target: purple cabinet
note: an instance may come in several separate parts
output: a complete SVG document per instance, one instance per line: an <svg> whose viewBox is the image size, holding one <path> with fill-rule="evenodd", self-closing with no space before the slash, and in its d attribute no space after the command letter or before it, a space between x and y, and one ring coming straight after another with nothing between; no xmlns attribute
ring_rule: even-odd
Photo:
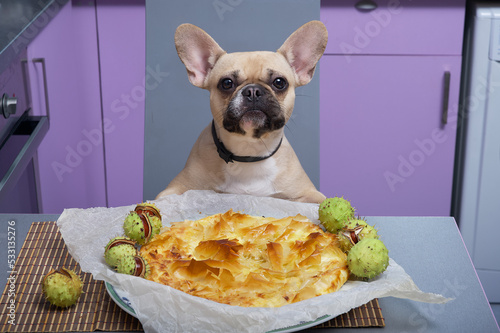
<svg viewBox="0 0 500 333"><path fill-rule="evenodd" d="M146 89L154 89L158 84L155 78L159 74L150 68L145 77L145 0L130 0L117 2L113 0L97 0L97 13L99 40L99 55L101 79L103 119L106 125L104 134L105 142L105 157L107 193L108 206L112 207L132 204L141 202L143 195L144 135L144 122Z"/></svg>
<svg viewBox="0 0 500 333"><path fill-rule="evenodd" d="M388 56L366 57L356 57L347 65L343 57L324 57L321 63L321 124L320 171L321 189L326 196L342 195L351 200L362 215L448 215L450 207L456 127L456 103L448 114L446 126L441 122L444 87L444 75L445 71L451 72L450 101L458 101L458 88L461 64L459 57L420 57L416 56L394 57Z"/></svg>
<svg viewBox="0 0 500 333"><path fill-rule="evenodd" d="M38 149L38 164L42 205L41 213L60 213L64 208L75 207L85 208L105 205L105 184L102 137L99 136L101 132L101 122L98 59L97 45L95 41L96 31L95 12L92 6L77 6L67 3L58 14L28 46L28 59L44 58L46 65L48 94L50 109L50 129ZM44 95L43 73L40 64L34 64L30 62L30 73L33 101L33 114L46 114Z"/></svg>
<svg viewBox="0 0 500 333"><path fill-rule="evenodd" d="M377 54L384 55L460 55L462 51L463 25L465 10L465 0L376 0L370 1L348 0L322 0L321 19L325 24L329 32L329 40L326 51L327 54L341 54L347 59L355 55ZM372 2L371 6L366 3Z"/></svg>
<svg viewBox="0 0 500 333"><path fill-rule="evenodd" d="M144 1L123 1L118 4L111 1L73 1L68 3L31 43L28 48L28 58L45 58L50 109L50 128L38 151L37 162L43 213L60 213L63 209L72 207L85 208L97 206L116 206L136 203L142 201L144 104L145 74L144 70L145 58L145 13ZM30 64L30 71L33 100L34 114L45 114L43 75L40 64Z"/></svg>
<svg viewBox="0 0 500 333"><path fill-rule="evenodd" d="M356 42L352 34L364 33L356 27L375 27L376 18L390 13L388 7L362 12L354 8L354 1L350 1L351 6L327 7L322 11L322 18L329 27L330 38L328 52L321 60L320 120L320 189L326 196L343 196L352 201L359 215L449 215L450 211L459 91L461 64L461 38L463 26L464 7L454 7L441 18L452 17L453 21L427 21L426 12L432 13L431 17L437 20L437 12L442 12L447 8L418 6L401 7L399 13L391 15L390 22L379 31L379 35L374 35L366 47L355 54L343 54L338 46ZM420 32L414 28L419 24L427 27ZM424 32L430 24L434 33ZM445 40L439 46L436 40ZM443 109L447 98L448 106ZM341 32L338 20L342 22ZM448 28L453 22L453 29Z"/></svg>

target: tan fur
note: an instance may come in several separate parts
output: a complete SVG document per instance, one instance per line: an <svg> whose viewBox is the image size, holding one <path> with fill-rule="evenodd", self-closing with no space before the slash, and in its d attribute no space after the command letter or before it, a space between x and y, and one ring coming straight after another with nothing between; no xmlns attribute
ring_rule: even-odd
<svg viewBox="0 0 500 333"><path fill-rule="evenodd" d="M319 203L326 198L316 189L304 171L293 149L284 135L284 127L264 133L258 138L253 136L253 129L257 127L253 121L239 122L246 133L236 133L226 130L223 125L224 114L229 104L246 84L258 84L266 88L278 102L282 111L285 121L289 120L293 110L295 97L295 88L308 83L312 78L316 64L323 53L327 43L327 30L320 21L312 21L302 26L287 39L277 52L262 51L237 53L227 53L207 34L199 28L190 24L184 24L178 27L175 38L176 46L180 58L186 67L190 82L194 85L210 91L210 104L218 137L233 154L243 156L268 156L283 138L281 146L273 156L263 161L247 163L239 162L227 163L218 156L211 132L211 124L204 129L192 149L184 168L157 197L173 194L181 194L186 191L192 189L271 196L290 200ZM231 96L220 91L218 84L221 79L230 76L237 71L238 86ZM270 71L276 76L286 78L289 86L285 93L276 93L270 86Z"/></svg>

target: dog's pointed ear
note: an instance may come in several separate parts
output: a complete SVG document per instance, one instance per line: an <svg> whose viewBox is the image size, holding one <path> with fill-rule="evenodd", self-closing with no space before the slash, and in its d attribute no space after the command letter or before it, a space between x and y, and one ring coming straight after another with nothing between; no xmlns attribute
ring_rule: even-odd
<svg viewBox="0 0 500 333"><path fill-rule="evenodd" d="M206 80L208 74L215 64L221 55L226 53L215 41L213 38L200 28L191 24L182 24L176 29L175 38L175 43L178 55L187 69L189 81L194 85L201 88L205 88Z"/></svg>
<svg viewBox="0 0 500 333"><path fill-rule="evenodd" d="M283 55L296 73L298 86L308 84L313 76L315 69L317 63L323 54L327 45L328 35L327 29L321 21L310 21L299 28L293 33L288 38L278 50L277 52Z"/></svg>

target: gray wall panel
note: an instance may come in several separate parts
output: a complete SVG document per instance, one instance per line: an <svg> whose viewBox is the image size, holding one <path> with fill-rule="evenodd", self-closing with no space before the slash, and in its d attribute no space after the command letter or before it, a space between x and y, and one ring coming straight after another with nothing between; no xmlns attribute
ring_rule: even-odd
<svg viewBox="0 0 500 333"><path fill-rule="evenodd" d="M183 23L192 23L207 31L227 52L263 50L275 51L293 31L310 20L320 20L320 0L188 0L165 1L155 0L147 0L146 5L146 62L147 68L146 77L154 72L161 77L160 85L147 87L146 96L145 135L144 200L153 199L171 181L184 166L191 148L202 129L211 122L208 92L193 86L189 83L185 68L177 56L174 43L174 33L177 26ZM319 188L319 71L318 68L312 82L296 90L297 97L294 112L285 132L309 177Z"/></svg>

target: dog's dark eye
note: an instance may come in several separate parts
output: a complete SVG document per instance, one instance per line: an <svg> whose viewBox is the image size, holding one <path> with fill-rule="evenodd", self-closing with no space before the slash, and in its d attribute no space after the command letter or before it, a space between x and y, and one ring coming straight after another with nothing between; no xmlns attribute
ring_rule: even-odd
<svg viewBox="0 0 500 333"><path fill-rule="evenodd" d="M220 80L220 87L224 90L229 90L233 88L234 87L234 83L232 79L227 78Z"/></svg>
<svg viewBox="0 0 500 333"><path fill-rule="evenodd" d="M284 78L278 77L273 82L273 86L278 90L282 90L286 88L287 86L287 82Z"/></svg>

